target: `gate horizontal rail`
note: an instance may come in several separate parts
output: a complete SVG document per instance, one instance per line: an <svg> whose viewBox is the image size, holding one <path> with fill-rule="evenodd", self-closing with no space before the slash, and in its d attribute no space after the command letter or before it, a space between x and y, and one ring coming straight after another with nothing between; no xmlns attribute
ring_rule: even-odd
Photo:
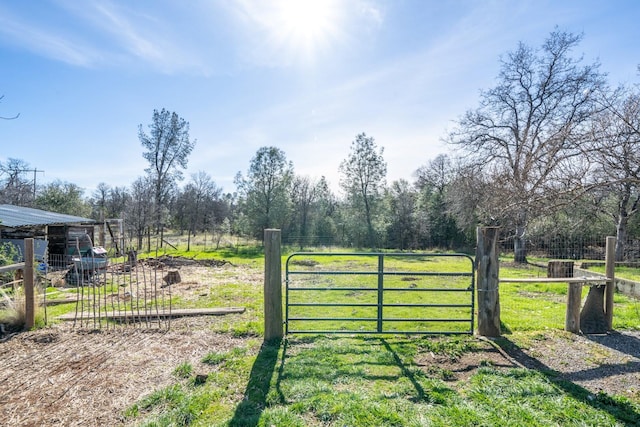
<svg viewBox="0 0 640 427"><path fill-rule="evenodd" d="M475 267L473 258L465 254L383 253L330 253L298 252L289 256L286 261L285 333L410 334L473 334L474 308ZM375 277L376 282L368 286L354 286L354 282L362 282ZM435 326L445 323L457 324L446 331ZM425 295L444 301L424 301ZM328 325L326 329L314 328L320 322ZM414 263L412 271L406 267L409 262L418 263L418 269ZM369 270L364 270L362 265L368 263ZM433 262L449 258L449 262ZM403 285L407 280L412 282L410 286Z"/></svg>

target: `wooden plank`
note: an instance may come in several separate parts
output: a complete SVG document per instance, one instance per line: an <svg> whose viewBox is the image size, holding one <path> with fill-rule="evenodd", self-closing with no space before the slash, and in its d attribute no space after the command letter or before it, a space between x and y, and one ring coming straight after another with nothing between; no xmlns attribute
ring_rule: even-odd
<svg viewBox="0 0 640 427"><path fill-rule="evenodd" d="M50 306L66 304L71 303L76 303L79 299L75 296L68 296L70 297L58 298L54 299L50 298L46 298L46 300L43 299L40 303L41 306Z"/></svg>
<svg viewBox="0 0 640 427"><path fill-rule="evenodd" d="M538 278L501 278L498 280L502 283L579 283L586 284L590 283L599 284L605 283L613 279L602 277L583 277L561 278L551 278L542 277Z"/></svg>
<svg viewBox="0 0 640 427"><path fill-rule="evenodd" d="M25 265L24 261L23 263L12 264L10 265L0 266L0 273L10 272L11 271L24 269Z"/></svg>
<svg viewBox="0 0 640 427"><path fill-rule="evenodd" d="M175 309L157 312L153 310L146 313L143 312L137 313L129 311L117 311L104 313L100 313L100 317L114 320L141 319L148 319L168 318L210 315L222 315L244 313L245 307L222 307L220 308L207 308L185 309ZM76 318L76 313L68 313L57 317L61 320L72 321ZM93 313L84 313L84 316L93 316Z"/></svg>
<svg viewBox="0 0 640 427"><path fill-rule="evenodd" d="M0 288L12 286L13 287L15 287L15 285L21 284L23 283L23 279L19 279L21 280L15 280L10 282L4 283L0 283Z"/></svg>

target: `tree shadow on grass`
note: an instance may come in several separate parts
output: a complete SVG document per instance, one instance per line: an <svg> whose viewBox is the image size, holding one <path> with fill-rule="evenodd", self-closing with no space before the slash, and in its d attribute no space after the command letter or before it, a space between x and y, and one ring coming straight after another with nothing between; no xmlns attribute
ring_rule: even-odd
<svg viewBox="0 0 640 427"><path fill-rule="evenodd" d="M397 352L389 342L385 339L381 337L380 342L392 356L395 364L400 370L402 374L402 377L407 378L411 383L416 392L415 397L408 399L414 403L421 402L427 402L437 404L446 404L446 396L453 392L449 387L432 385L427 391L420 382L420 375L416 374L422 371L413 369L414 365L405 363Z"/></svg>
<svg viewBox="0 0 640 427"><path fill-rule="evenodd" d="M407 367L397 353L393 349L385 339L380 339L381 342L385 348L392 356L396 364L401 371L404 377L408 378L411 383L415 389L417 394L416 399L418 401L422 401L427 400L426 398L427 396L424 389L413 373Z"/></svg>
<svg viewBox="0 0 640 427"><path fill-rule="evenodd" d="M263 343L252 367L249 380L241 403L237 406L233 417L229 423L230 426L254 427L258 425L261 415L265 408L267 398L271 385L271 380L278 360L278 356L282 342L283 341L278 339Z"/></svg>
<svg viewBox="0 0 640 427"><path fill-rule="evenodd" d="M570 377L549 367L537 359L529 355L520 347L509 339L504 336L493 340L500 348L503 351L523 366L529 369L533 369L541 373L551 382L572 397L585 403L596 409L605 411L612 415L615 419L624 425L629 427L634 426L639 426L640 414L628 400L616 399L603 393L599 393L595 395L588 390L570 381ZM592 375L597 373L590 372Z"/></svg>

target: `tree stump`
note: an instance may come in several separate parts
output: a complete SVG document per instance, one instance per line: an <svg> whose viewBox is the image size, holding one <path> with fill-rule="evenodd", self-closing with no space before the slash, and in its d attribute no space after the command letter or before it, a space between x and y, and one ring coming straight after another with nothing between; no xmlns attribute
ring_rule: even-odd
<svg viewBox="0 0 640 427"><path fill-rule="evenodd" d="M178 270L169 270L167 274L163 279L166 284L166 286L170 286L170 285L179 283L181 282L181 278Z"/></svg>
<svg viewBox="0 0 640 427"><path fill-rule="evenodd" d="M565 260L551 260L548 262L547 275L548 278L565 278L574 276L574 262Z"/></svg>
<svg viewBox="0 0 640 427"><path fill-rule="evenodd" d="M588 334L603 334L607 332L608 328L604 308L604 304L605 286L592 286L589 291L584 306L580 315L580 328L583 333Z"/></svg>
<svg viewBox="0 0 640 427"><path fill-rule="evenodd" d="M137 264L137 251L133 250L129 250L127 253L127 263L131 266L133 266Z"/></svg>

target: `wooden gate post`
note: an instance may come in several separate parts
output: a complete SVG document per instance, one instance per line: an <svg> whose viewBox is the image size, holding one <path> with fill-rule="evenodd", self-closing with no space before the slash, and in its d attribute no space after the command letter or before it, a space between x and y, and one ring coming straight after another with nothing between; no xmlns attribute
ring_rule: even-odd
<svg viewBox="0 0 640 427"><path fill-rule="evenodd" d="M606 277L609 279L606 283L605 294L605 319L608 332L613 329L612 325L614 304L615 276L615 255L616 237L608 236L606 239L605 272Z"/></svg>
<svg viewBox="0 0 640 427"><path fill-rule="evenodd" d="M477 279L478 321L478 334L483 336L492 337L496 337L501 336L499 293L499 270L497 246L497 242L499 227L477 227L477 244L476 257Z"/></svg>
<svg viewBox="0 0 640 427"><path fill-rule="evenodd" d="M565 331L579 334L581 329L580 322L580 314L582 295L582 290L583 286L582 283L569 283L568 285L567 302L565 320Z"/></svg>
<svg viewBox="0 0 640 427"><path fill-rule="evenodd" d="M24 246L25 250L24 257L25 264L24 269L24 275L23 279L25 300L25 328L28 330L32 329L35 325L35 302L34 279L34 242L33 238L28 238L24 240Z"/></svg>
<svg viewBox="0 0 640 427"><path fill-rule="evenodd" d="M281 230L277 229L264 229L264 236L265 261L264 280L264 317L265 321L264 340L268 341L282 339L283 335L282 289L281 265L282 261L281 256Z"/></svg>

